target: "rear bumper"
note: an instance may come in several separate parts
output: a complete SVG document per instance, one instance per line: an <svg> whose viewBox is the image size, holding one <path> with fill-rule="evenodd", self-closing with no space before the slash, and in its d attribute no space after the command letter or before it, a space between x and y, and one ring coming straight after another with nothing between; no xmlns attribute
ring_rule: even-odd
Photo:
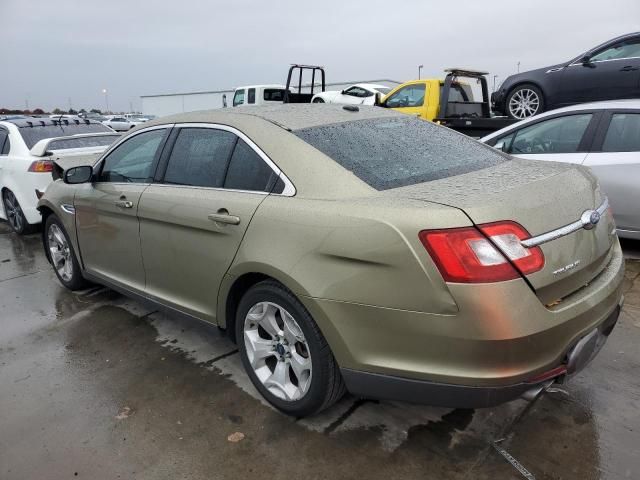
<svg viewBox="0 0 640 480"><path fill-rule="evenodd" d="M448 384L359 371L345 368L341 370L347 389L353 394L360 397L404 401L415 403L454 408L479 408L492 407L524 396L529 392L539 390L553 381L561 382L582 370L599 352L617 322L622 307L617 306L603 322L568 348L562 363L552 370L557 371L557 376L550 376L541 381L522 382L501 386L477 386Z"/></svg>
<svg viewBox="0 0 640 480"><path fill-rule="evenodd" d="M491 93L491 104L493 112L501 114L506 114L505 103L506 91L502 90Z"/></svg>

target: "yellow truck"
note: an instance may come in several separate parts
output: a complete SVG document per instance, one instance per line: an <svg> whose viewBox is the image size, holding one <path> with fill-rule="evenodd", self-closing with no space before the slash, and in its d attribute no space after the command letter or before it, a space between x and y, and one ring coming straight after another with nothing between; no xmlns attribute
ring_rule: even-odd
<svg viewBox="0 0 640 480"><path fill-rule="evenodd" d="M512 124L516 120L506 117L496 117L491 114L490 101L486 77L487 72L464 69L447 69L445 80L433 78L409 81L398 86L377 102L379 106L393 109L408 114L415 115L424 120L436 122L454 129L473 137L481 137ZM473 95L472 82L479 84L483 99L476 100Z"/></svg>

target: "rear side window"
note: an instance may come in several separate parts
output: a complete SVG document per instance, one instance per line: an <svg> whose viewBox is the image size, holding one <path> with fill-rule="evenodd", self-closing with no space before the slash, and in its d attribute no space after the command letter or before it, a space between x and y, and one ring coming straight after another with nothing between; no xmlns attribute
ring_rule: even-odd
<svg viewBox="0 0 640 480"><path fill-rule="evenodd" d="M250 104L255 104L255 88L251 88L249 89L248 90L248 99L247 103Z"/></svg>
<svg viewBox="0 0 640 480"><path fill-rule="evenodd" d="M264 89L263 95L263 99L266 101L283 101L284 99L284 89Z"/></svg>
<svg viewBox="0 0 640 480"><path fill-rule="evenodd" d="M226 168L237 137L231 132L207 128L182 128L179 133L174 144L168 163L165 175L164 182L169 184L219 188L223 186Z"/></svg>
<svg viewBox="0 0 640 480"><path fill-rule="evenodd" d="M239 138L231 159L224 185L225 188L232 189L254 191L269 191L271 186L275 180L275 173L257 153L245 142Z"/></svg>
<svg viewBox="0 0 640 480"><path fill-rule="evenodd" d="M602 148L602 152L636 152L640 151L640 114L613 114L606 135Z"/></svg>
<svg viewBox="0 0 640 480"><path fill-rule="evenodd" d="M293 132L300 138L333 159L342 166L351 171L362 180L377 190L383 190L450 177L486 168L508 161L509 157L456 132L410 116L393 118L383 118L355 121L302 129Z"/></svg>
<svg viewBox="0 0 640 480"><path fill-rule="evenodd" d="M7 155L9 152L9 144L8 133L5 129L0 129L0 155Z"/></svg>

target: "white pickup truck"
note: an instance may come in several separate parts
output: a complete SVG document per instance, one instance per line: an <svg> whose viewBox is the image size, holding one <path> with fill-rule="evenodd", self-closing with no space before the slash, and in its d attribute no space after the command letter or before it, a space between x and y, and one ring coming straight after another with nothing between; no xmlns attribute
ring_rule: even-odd
<svg viewBox="0 0 640 480"><path fill-rule="evenodd" d="M234 92L232 107L235 107L245 105L266 105L276 103L283 103L285 95L286 87L283 85L274 84L270 85L258 85L244 86L236 88Z"/></svg>

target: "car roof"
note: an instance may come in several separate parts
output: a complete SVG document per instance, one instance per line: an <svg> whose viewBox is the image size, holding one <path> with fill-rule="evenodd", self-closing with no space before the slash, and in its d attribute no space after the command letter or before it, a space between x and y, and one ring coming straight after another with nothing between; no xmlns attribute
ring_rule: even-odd
<svg viewBox="0 0 640 480"><path fill-rule="evenodd" d="M219 109L200 111L178 114L153 120L145 123L145 127L156 125L176 123L220 123L240 127L256 117L277 125L287 130L294 130L359 120L390 117L403 117L407 115L395 111L379 107L369 106L359 106L355 112L352 105L348 110L344 105L332 104L280 104L265 106L245 106L240 109Z"/></svg>
<svg viewBox="0 0 640 480"><path fill-rule="evenodd" d="M235 88L235 90L242 89L254 88L259 89L271 88L276 89L285 89L286 87L285 85L277 84L262 84L258 85L253 85L239 86Z"/></svg>

